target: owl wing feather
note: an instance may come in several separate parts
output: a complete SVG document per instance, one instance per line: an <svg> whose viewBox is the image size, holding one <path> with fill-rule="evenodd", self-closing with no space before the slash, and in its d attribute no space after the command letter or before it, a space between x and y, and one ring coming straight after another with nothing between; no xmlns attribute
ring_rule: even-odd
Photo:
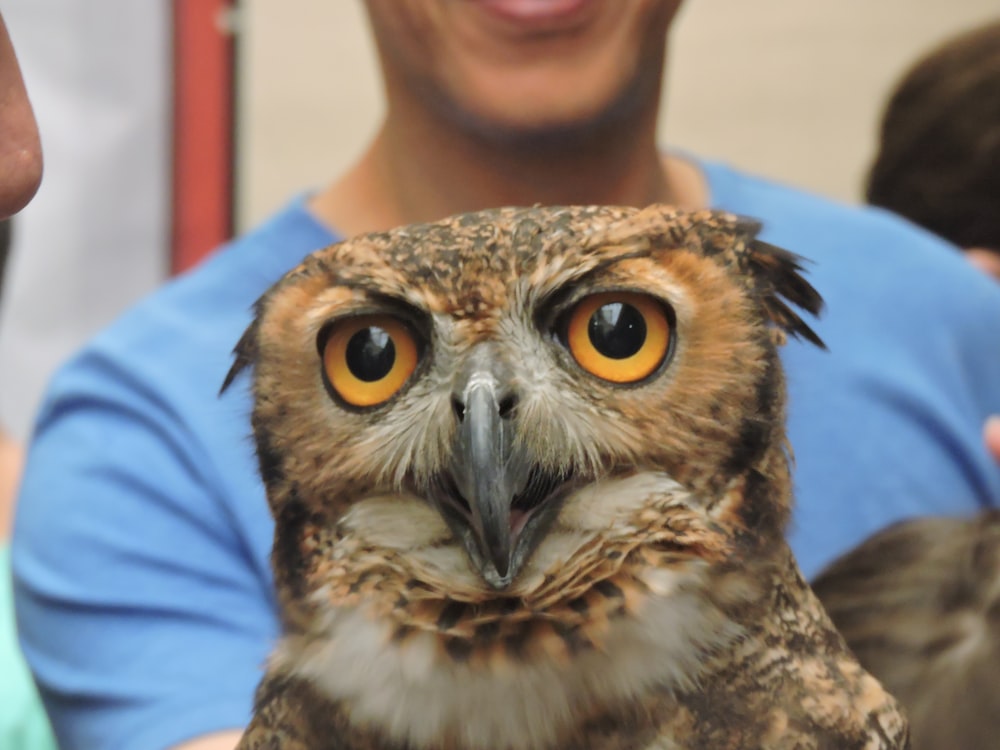
<svg viewBox="0 0 1000 750"><path fill-rule="evenodd" d="M803 748L850 750L905 750L910 747L907 724L897 701L855 661L798 570L790 553L786 553L784 565L772 565L766 601L770 616L746 622L746 636L730 650L713 658L708 667L710 675L697 690L679 696L677 710L667 712L670 720L661 730L682 748L765 748L769 750L796 750Z"/></svg>

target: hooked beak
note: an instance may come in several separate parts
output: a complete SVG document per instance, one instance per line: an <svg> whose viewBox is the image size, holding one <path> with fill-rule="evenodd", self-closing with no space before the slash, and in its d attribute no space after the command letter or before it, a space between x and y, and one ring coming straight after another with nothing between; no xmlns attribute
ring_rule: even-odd
<svg viewBox="0 0 1000 750"><path fill-rule="evenodd" d="M471 559L487 582L499 590L509 585L526 559L542 537L559 504L554 501L563 495L564 478L542 470L524 455L524 451L515 447L517 420L517 396L489 371L477 370L464 379L452 400L458 423L453 441L451 463L437 500L439 509L462 540Z"/></svg>
<svg viewBox="0 0 1000 750"><path fill-rule="evenodd" d="M481 553L493 566L499 578L503 579L509 576L512 555L511 502L515 493L524 483L525 478L518 469L520 462L510 462L513 439L512 406L509 400L502 405L497 393L495 379L483 377L470 382L460 402L456 401L456 413L460 419L453 449L452 475L458 491L468 504L472 529Z"/></svg>

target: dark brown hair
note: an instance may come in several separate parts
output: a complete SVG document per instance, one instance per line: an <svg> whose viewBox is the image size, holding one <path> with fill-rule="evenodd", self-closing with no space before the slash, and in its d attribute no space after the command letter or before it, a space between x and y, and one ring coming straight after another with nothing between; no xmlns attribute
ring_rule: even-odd
<svg viewBox="0 0 1000 750"><path fill-rule="evenodd" d="M869 175L866 192L867 201L901 215L963 248L978 247L1000 250L1000 21L956 36L917 62L904 76L889 99L882 121L879 150Z"/></svg>
<svg viewBox="0 0 1000 750"><path fill-rule="evenodd" d="M1000 732L1000 691L996 690L1000 667L1000 510L990 510L972 519L924 518L901 523L880 532L828 567L812 586L859 662L901 702L909 714L913 750L978 750L996 746Z"/></svg>

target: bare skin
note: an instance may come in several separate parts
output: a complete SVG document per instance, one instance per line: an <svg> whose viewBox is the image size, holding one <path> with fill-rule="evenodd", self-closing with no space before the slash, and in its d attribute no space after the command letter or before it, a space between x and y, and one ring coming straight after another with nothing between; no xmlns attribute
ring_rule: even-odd
<svg viewBox="0 0 1000 750"><path fill-rule="evenodd" d="M8 538L12 529L14 500L19 480L23 456L23 450L17 442L8 436L0 433L0 540Z"/></svg>
<svg viewBox="0 0 1000 750"><path fill-rule="evenodd" d="M380 53L388 106L386 117L374 141L353 168L315 197L310 206L318 217L347 236L417 221L433 221L451 214L502 205L599 203L642 206L658 200L687 208L703 207L708 197L699 170L679 159L661 156L656 141L656 122L666 35L678 1L587 2L594 10L584 21L540 35L530 23L513 30L472 2L458 3L369 0L368 8Z"/></svg>
<svg viewBox="0 0 1000 750"><path fill-rule="evenodd" d="M984 437L988 450L997 462L1000 463L1000 415L989 417L984 427Z"/></svg>
<svg viewBox="0 0 1000 750"><path fill-rule="evenodd" d="M0 218L6 218L23 208L34 195L40 183L42 172L42 153L37 128L14 51L4 22L0 16Z"/></svg>
<svg viewBox="0 0 1000 750"><path fill-rule="evenodd" d="M967 259L977 268L1000 282L1000 251L984 248L969 248L964 251Z"/></svg>
<svg viewBox="0 0 1000 750"><path fill-rule="evenodd" d="M188 742L175 746L174 750L234 750L240 739L243 733L243 729L220 732L206 735Z"/></svg>

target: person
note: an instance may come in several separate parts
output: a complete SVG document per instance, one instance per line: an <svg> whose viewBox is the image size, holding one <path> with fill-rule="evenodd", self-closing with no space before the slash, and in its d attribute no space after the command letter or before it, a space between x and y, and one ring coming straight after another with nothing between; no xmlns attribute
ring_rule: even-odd
<svg viewBox="0 0 1000 750"><path fill-rule="evenodd" d="M10 589L8 535L21 461L21 447L0 427L0 746L30 750L46 750L54 747L51 731L18 648L14 627L13 603ZM3 16L0 13L0 291L3 286L10 236L10 217L22 209L37 191L42 176L42 158L40 141L33 113Z"/></svg>
<svg viewBox="0 0 1000 750"><path fill-rule="evenodd" d="M890 94L882 118L878 150L867 177L866 198L869 203L886 208L943 237L963 249L970 262L1000 281L1000 113L1000 20L959 34L925 55L908 70Z"/></svg>
<svg viewBox="0 0 1000 750"><path fill-rule="evenodd" d="M1000 698L995 688L997 671L1000 667L1000 623L996 616L1000 603L1000 510L990 509L968 518L922 517L899 522L879 532L831 564L813 583L814 591L863 667L880 681L906 708L914 750L974 750L994 746L1000 727Z"/></svg>
<svg viewBox="0 0 1000 750"><path fill-rule="evenodd" d="M279 629L268 559L273 531L248 434L249 395L244 377L217 399L234 344L250 321L253 301L306 254L342 237L496 205L587 203L641 205L659 201L685 208L714 207L762 219L765 239L809 257L810 280L826 298L828 311L815 327L830 351L792 342L782 352L790 383L790 434L797 458L798 507L790 540L807 574L893 520L929 512L956 513L993 504L1000 498L1000 471L983 446L983 422L1000 409L1000 365L993 322L1000 316L1000 288L962 262L945 244L882 211L846 207L703 160L658 148L656 131L667 36L681 0L368 0L365 4L381 65L387 106L379 131L354 166L319 191L299 196L264 224L223 248L193 272L167 285L97 337L54 378L40 413L22 485L13 548L16 600L24 647L62 747L232 749L249 716L253 692Z"/></svg>

